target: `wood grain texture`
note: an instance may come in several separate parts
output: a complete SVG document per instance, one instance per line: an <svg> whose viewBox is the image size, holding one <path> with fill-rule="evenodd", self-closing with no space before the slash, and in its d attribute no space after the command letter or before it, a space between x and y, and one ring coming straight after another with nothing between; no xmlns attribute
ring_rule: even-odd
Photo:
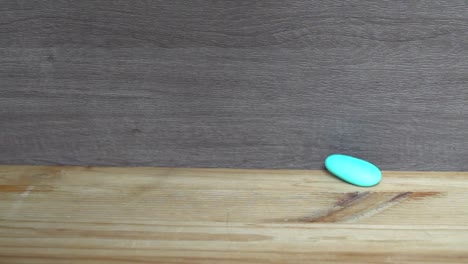
<svg viewBox="0 0 468 264"><path fill-rule="evenodd" d="M468 172L385 172L381 184L372 188L361 188L346 184L323 171L141 168L0 166L0 263L120 263L359 263L466 263L468 259L468 192Z"/></svg>
<svg viewBox="0 0 468 264"><path fill-rule="evenodd" d="M462 0L418 1L273 1L269 0L229 1L124 1L72 0L17 1L4 0L0 5L0 163L9 164L135 165L202 167L279 168L321 168L323 160L330 153L337 152L355 155L373 161L386 170L468 170L468 91L467 87L468 65L468 5Z"/></svg>

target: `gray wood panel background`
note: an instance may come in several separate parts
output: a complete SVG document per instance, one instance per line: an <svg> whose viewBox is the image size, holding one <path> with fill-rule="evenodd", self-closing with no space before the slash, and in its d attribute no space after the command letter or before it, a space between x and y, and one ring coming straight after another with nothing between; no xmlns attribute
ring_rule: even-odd
<svg viewBox="0 0 468 264"><path fill-rule="evenodd" d="M150 165L161 166L266 168L321 168L325 156L335 152L350 154L367 159L387 170L468 170L468 2L458 0L416 1L345 1L289 0L149 1L2 0L0 7L0 164Z"/></svg>

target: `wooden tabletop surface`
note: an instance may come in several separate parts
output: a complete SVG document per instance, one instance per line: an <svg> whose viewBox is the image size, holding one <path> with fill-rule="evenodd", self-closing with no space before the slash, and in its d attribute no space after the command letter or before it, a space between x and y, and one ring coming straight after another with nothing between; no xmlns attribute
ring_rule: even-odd
<svg viewBox="0 0 468 264"><path fill-rule="evenodd" d="M0 166L0 263L261 263L468 263L468 172L384 172L382 182L374 188L360 188L345 183L323 171L150 168L71 167L56 166Z"/></svg>

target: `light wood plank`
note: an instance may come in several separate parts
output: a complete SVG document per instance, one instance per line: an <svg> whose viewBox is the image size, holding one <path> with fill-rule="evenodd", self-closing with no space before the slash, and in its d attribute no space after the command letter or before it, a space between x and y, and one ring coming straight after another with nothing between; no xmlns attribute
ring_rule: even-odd
<svg viewBox="0 0 468 264"><path fill-rule="evenodd" d="M0 166L0 263L249 263L309 263L313 262L340 263L466 263L468 259L468 192L468 172L397 172L385 171L382 183L374 188L362 188L349 185L322 171L292 170L264 170L139 168L33 166Z"/></svg>

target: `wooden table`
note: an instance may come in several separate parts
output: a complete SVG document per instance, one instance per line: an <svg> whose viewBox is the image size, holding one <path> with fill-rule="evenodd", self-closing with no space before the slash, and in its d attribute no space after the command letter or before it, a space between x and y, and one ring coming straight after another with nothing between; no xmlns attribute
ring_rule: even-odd
<svg viewBox="0 0 468 264"><path fill-rule="evenodd" d="M245 263L468 263L468 172L385 172L381 184L372 188L360 188L345 183L322 171L206 169L74 167L53 166L0 166L0 263Z"/></svg>

